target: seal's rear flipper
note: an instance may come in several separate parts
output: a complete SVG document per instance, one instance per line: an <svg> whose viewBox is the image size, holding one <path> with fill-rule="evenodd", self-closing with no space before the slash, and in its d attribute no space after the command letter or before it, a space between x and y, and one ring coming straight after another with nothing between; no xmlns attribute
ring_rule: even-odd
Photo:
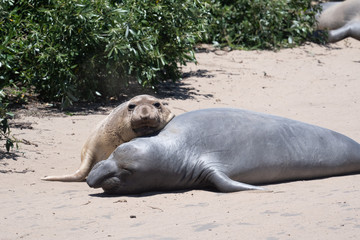
<svg viewBox="0 0 360 240"><path fill-rule="evenodd" d="M342 27L334 30L329 31L328 36L328 41L331 43L333 43L344 39L348 37L351 37L355 39L360 40L360 21L356 20L358 21L353 21L348 23Z"/></svg>
<svg viewBox="0 0 360 240"><path fill-rule="evenodd" d="M87 173L79 172L79 169L76 173L67 175L55 176L46 176L42 178L41 179L41 180L48 181L53 181L70 182L78 182L85 181L85 180Z"/></svg>
<svg viewBox="0 0 360 240"><path fill-rule="evenodd" d="M216 171L215 171L213 175L209 178L210 182L214 184L217 189L222 192L233 192L247 190L264 190L263 188L243 183L235 181L231 179L223 173Z"/></svg>

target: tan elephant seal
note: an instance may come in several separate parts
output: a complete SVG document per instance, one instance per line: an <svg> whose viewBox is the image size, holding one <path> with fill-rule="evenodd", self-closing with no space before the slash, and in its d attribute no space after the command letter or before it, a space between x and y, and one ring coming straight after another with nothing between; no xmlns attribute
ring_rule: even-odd
<svg viewBox="0 0 360 240"><path fill-rule="evenodd" d="M115 108L106 118L99 123L89 136L82 149L81 154L81 164L79 168L74 174L58 176L49 176L42 178L42 180L71 182L82 181L86 178L92 167L98 162L108 158L111 153L120 145L131 140L136 137L151 134L163 128L174 116L169 109L162 104L159 99L148 95L139 95L124 103Z"/></svg>

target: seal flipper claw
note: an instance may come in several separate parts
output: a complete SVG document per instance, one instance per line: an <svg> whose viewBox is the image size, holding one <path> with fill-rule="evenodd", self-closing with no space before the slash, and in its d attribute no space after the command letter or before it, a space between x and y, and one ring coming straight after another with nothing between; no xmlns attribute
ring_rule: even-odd
<svg viewBox="0 0 360 240"><path fill-rule="evenodd" d="M263 188L252 185L247 184L235 181L229 178L228 176L223 173L217 171L209 178L210 182L214 184L217 189L222 192L233 192L247 190L264 190Z"/></svg>

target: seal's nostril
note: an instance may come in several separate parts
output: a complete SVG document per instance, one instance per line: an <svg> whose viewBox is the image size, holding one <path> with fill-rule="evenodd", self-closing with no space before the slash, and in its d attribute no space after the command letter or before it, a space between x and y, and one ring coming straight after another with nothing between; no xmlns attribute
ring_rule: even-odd
<svg viewBox="0 0 360 240"><path fill-rule="evenodd" d="M141 115L144 116L149 116L149 109L148 111L147 107L143 107L141 110Z"/></svg>

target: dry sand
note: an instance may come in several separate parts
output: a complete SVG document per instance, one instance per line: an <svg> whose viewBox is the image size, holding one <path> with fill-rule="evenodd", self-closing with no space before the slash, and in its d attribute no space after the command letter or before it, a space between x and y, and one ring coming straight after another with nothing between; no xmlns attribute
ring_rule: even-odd
<svg viewBox="0 0 360 240"><path fill-rule="evenodd" d="M170 193L147 194L131 196L101 197L102 189L90 189L85 182L77 183L44 182L40 180L41 176L70 173L76 170L80 162L80 150L92 127L103 118L110 109L103 113L68 116L58 114L39 117L22 115L15 121L25 129L12 128L17 138L29 140L30 145L21 144L15 155L1 155L0 164L0 239L184 239L357 239L360 235L360 175L268 185L266 192L252 191L225 194L200 190ZM336 130L360 142L360 42L353 40L345 40L327 47L310 44L297 48L278 51L212 51L207 50L196 54L199 65L190 64L182 69L186 77L179 84L170 84L161 90L169 92L164 99L176 114L197 109L213 107L236 107L288 117ZM35 113L37 109L27 109Z"/></svg>

